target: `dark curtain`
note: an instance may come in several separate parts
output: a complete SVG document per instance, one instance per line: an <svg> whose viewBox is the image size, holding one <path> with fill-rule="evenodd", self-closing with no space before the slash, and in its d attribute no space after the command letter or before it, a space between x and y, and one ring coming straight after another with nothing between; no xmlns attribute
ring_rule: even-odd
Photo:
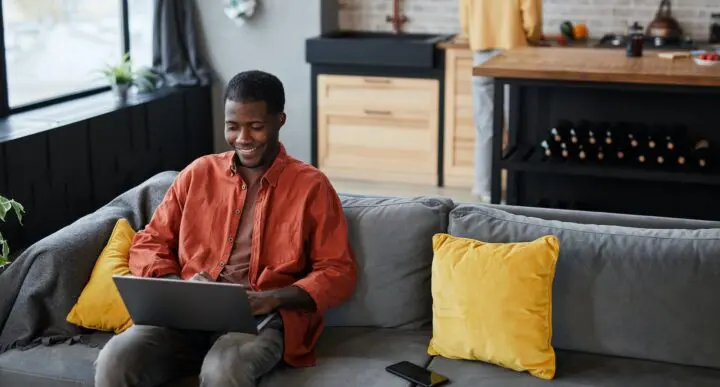
<svg viewBox="0 0 720 387"><path fill-rule="evenodd" d="M153 70L164 77L163 86L189 86L208 85L211 81L211 71L202 57L198 44L200 37L197 29L196 10L193 0L155 0L155 8L153 32Z"/></svg>

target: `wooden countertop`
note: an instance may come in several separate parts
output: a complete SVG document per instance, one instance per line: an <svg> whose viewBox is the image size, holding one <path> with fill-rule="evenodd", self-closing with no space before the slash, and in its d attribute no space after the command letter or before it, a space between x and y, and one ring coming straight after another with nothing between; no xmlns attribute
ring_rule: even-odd
<svg viewBox="0 0 720 387"><path fill-rule="evenodd" d="M608 49L588 48L581 50L571 50L559 47L540 48L536 47L526 47L506 51L472 70L474 75L508 78L621 83L698 86L720 86L720 66L699 66L691 58L665 59L658 57L660 51L646 50L642 58L627 58L624 49Z"/></svg>
<svg viewBox="0 0 720 387"><path fill-rule="evenodd" d="M600 40L592 38L585 40L570 41L565 45L561 45L556 41L557 36L547 36L545 40L541 41L539 47L551 47L574 48L586 48L593 47ZM449 50L451 49L466 50L470 49L469 41L467 39L460 36L456 36L450 40L438 43L437 47L443 49Z"/></svg>

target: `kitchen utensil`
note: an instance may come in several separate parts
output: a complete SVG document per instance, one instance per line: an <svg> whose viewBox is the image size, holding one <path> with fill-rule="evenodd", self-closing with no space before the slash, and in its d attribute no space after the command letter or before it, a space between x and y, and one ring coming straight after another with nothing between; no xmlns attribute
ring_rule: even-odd
<svg viewBox="0 0 720 387"><path fill-rule="evenodd" d="M647 26L646 35L654 37L658 37L668 39L679 39L683 34L682 28L676 19L672 17L672 6L670 0L662 0L654 20Z"/></svg>

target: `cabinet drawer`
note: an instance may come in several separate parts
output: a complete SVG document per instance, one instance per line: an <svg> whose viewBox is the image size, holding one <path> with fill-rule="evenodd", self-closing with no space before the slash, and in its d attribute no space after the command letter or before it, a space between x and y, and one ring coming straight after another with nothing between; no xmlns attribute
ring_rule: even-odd
<svg viewBox="0 0 720 387"><path fill-rule="evenodd" d="M430 111L437 110L439 87L439 82L435 80L380 77L322 75L318 77L318 106L333 111L351 114L375 115L379 114L384 115L390 114L409 117L427 116Z"/></svg>
<svg viewBox="0 0 720 387"><path fill-rule="evenodd" d="M321 109L318 118L318 128L319 138L318 155L320 168L333 177L434 184L437 176L437 162L438 158L437 141L437 119L403 118L379 116L358 115L328 112Z"/></svg>

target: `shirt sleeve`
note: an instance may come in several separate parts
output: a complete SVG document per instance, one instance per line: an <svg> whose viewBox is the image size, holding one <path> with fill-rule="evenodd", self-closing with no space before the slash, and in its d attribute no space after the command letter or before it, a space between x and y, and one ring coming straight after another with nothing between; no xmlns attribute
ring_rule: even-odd
<svg viewBox="0 0 720 387"><path fill-rule="evenodd" d="M312 266L311 270L307 276L297 281L295 285L306 291L314 301L316 306L316 313L323 313L329 308L337 306L348 299L354 291L357 279L357 268L349 242L347 223L339 197L328 181L326 182L310 200L307 215L311 229L309 244L309 257Z"/></svg>
<svg viewBox="0 0 720 387"><path fill-rule="evenodd" d="M521 0L521 5L523 24L527 39L530 41L540 41L542 34L542 27L543 23L542 16L542 0Z"/></svg>
<svg viewBox="0 0 720 387"><path fill-rule="evenodd" d="M185 181L185 173L180 173L166 193L162 201L158 206L153 216L144 229L136 233L129 251L129 264L130 270L133 275L145 277L162 277L168 275L180 275L180 266L178 256L178 236L182 217L184 196L186 198Z"/></svg>

